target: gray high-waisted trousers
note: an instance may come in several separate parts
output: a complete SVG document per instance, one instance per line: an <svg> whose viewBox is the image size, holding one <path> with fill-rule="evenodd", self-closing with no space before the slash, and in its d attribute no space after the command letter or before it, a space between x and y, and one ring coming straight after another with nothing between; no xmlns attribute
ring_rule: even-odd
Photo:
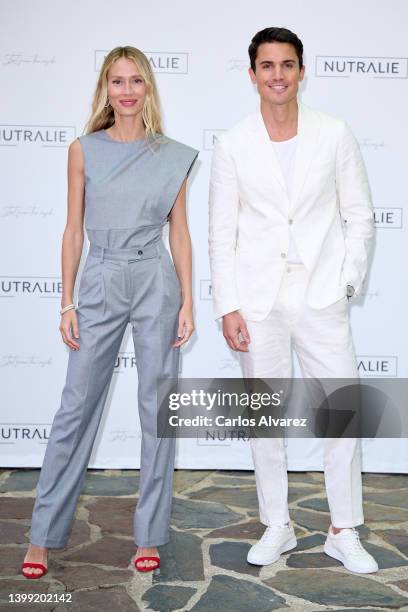
<svg viewBox="0 0 408 612"><path fill-rule="evenodd" d="M156 431L158 377L176 378L178 374L179 348L171 347L177 338L178 314L181 301L179 281L169 254L163 242L159 241L141 249L127 249L113 250L91 245L80 284L78 314L80 350L70 351L66 381L62 394L61 405L54 418L38 484L29 541L35 545L51 548L65 548L71 530L77 503L83 484L93 445L100 421L118 353L127 324L131 323L138 376L138 405L142 434L139 498L134 517L134 542L140 546L154 546L168 543L175 449L175 438L157 438Z"/></svg>

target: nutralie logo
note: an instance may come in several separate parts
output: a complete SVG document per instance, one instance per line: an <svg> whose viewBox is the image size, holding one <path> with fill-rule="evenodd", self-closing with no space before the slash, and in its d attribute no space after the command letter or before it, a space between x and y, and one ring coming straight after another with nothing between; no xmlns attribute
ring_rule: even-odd
<svg viewBox="0 0 408 612"><path fill-rule="evenodd" d="M114 368L114 373L122 373L128 369L136 367L136 361L134 353L122 351L120 351L117 357Z"/></svg>
<svg viewBox="0 0 408 612"><path fill-rule="evenodd" d="M76 136L76 130L74 126L55 126L33 125L20 125L0 124L0 146L35 145L45 147L67 147Z"/></svg>
<svg viewBox="0 0 408 612"><path fill-rule="evenodd" d="M220 135L224 132L225 132L225 129L205 129L203 135L203 146L204 150L212 150L214 147L216 143L219 136Z"/></svg>
<svg viewBox="0 0 408 612"><path fill-rule="evenodd" d="M358 369L360 376L367 377L373 376L376 377L396 377L398 369L398 356L382 356L362 355L357 357Z"/></svg>
<svg viewBox="0 0 408 612"><path fill-rule="evenodd" d="M401 229L403 224L403 208L379 207L374 207L374 219L376 228L395 229Z"/></svg>
<svg viewBox="0 0 408 612"><path fill-rule="evenodd" d="M114 374L124 373L125 371L133 369L137 367L137 364L134 352L128 351L119 351L114 367ZM179 372L181 372L181 356L180 354L179 365Z"/></svg>
<svg viewBox="0 0 408 612"><path fill-rule="evenodd" d="M41 443L47 443L51 426L50 424L39 424L35 426L31 424L13 423L0 423L0 444L11 444L22 440L29 441L33 441Z"/></svg>
<svg viewBox="0 0 408 612"><path fill-rule="evenodd" d="M61 297L62 291L62 281L60 277L42 277L20 276L0 276L0 298L13 298L21 296L31 297L32 296L44 298L57 298Z"/></svg>
<svg viewBox="0 0 408 612"><path fill-rule="evenodd" d="M152 52L144 51L144 52L150 63L153 71L156 73L188 74L188 53L182 52L162 52L156 51ZM108 52L109 51L97 50L95 52L95 71L99 71Z"/></svg>
<svg viewBox="0 0 408 612"><path fill-rule="evenodd" d="M388 78L408 78L408 58L390 57L367 57L345 56L316 56L315 61L315 76L320 77L348 77L355 76L359 77Z"/></svg>

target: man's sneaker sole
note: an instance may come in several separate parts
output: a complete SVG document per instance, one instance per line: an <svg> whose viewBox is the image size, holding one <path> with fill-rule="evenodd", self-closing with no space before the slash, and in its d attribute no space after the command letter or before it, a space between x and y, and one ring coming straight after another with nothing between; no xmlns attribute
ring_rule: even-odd
<svg viewBox="0 0 408 612"><path fill-rule="evenodd" d="M332 557L339 561L343 564L345 568L352 572L359 573L374 573L378 571L378 564L374 569L372 566L368 569L366 568L354 566L346 561L343 556L341 552L339 551L328 542L325 542L324 547L324 552L331 557Z"/></svg>
<svg viewBox="0 0 408 612"><path fill-rule="evenodd" d="M247 558L247 562L254 565L268 565L273 563L279 559L282 553L288 552L297 546L297 542L296 537L293 537L284 544L281 550L276 553L273 557L269 557L262 561L257 560L255 555L255 559L251 556L249 551Z"/></svg>

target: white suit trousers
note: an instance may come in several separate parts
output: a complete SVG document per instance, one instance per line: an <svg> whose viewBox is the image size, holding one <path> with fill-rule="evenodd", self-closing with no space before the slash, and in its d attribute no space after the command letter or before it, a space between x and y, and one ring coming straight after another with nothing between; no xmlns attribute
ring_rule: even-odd
<svg viewBox="0 0 408 612"><path fill-rule="evenodd" d="M305 299L308 277L307 272L303 264L288 264L274 306L265 319L261 321L246 320L250 337L249 352L239 352L244 378L290 378L292 374L291 344L297 354L303 377L311 378L358 378L358 373L349 320L348 302L346 297L323 309L313 309L308 306ZM327 438L322 440L324 447L323 457L326 489L332 524L336 527L353 527L363 523L361 464L361 440L353 438ZM254 467L261 522L267 526L282 525L290 520L288 506L288 486L286 450L283 438L250 438Z"/></svg>

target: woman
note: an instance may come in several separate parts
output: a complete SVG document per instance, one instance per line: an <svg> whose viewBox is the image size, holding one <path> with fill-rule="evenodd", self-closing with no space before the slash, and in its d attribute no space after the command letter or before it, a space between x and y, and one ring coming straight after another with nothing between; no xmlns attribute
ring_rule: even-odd
<svg viewBox="0 0 408 612"><path fill-rule="evenodd" d="M131 322L138 374L138 405L142 434L139 498L134 518L134 535L137 546L135 566L139 571L151 571L160 565L157 547L168 542L175 446L175 439L156 437L158 377L177 378L180 346L188 341L193 331L191 275L191 243L186 220L186 180L199 152L167 137L162 134L157 88L149 62L142 52L132 46L114 48L106 57L100 72L86 133L70 144L68 156L68 215L62 243L62 277L63 287L60 331L64 342L70 349L67 376L60 407L54 419L37 488L37 496L33 511L29 548L21 568L26 578L39 578L47 572L47 548L64 548L68 538L119 349L127 324ZM73 290L83 245L83 217L90 246L80 285L77 311L73 303ZM162 240L162 229L170 220L169 239L174 265Z"/></svg>

